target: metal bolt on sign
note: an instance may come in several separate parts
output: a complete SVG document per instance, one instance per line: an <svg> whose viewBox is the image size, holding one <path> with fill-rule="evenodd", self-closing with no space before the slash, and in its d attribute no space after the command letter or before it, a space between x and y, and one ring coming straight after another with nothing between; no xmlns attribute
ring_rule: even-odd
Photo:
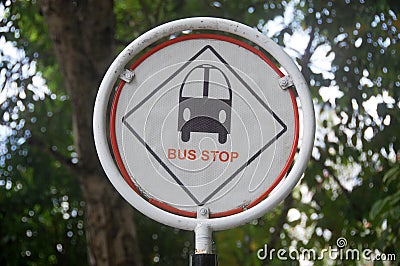
<svg viewBox="0 0 400 266"><path fill-rule="evenodd" d="M134 76L134 72L130 70L126 69L120 74L119 78L124 81L129 83L130 82L133 80Z"/></svg>
<svg viewBox="0 0 400 266"><path fill-rule="evenodd" d="M279 84L282 89L287 89L293 86L294 86L293 80L292 80L290 76L284 76L279 79Z"/></svg>
<svg viewBox="0 0 400 266"><path fill-rule="evenodd" d="M212 232L240 226L262 216L278 204L289 194L304 172L312 150L315 132L314 109L306 81L294 62L276 43L252 28L237 22L220 18L194 17L169 22L148 31L129 44L117 57L107 71L100 86L96 100L93 117L95 144L100 161L110 181L125 200L142 213L159 222L180 229L193 231L195 236L195 253L191 257L191 266L218 265L217 257L212 248Z"/></svg>
<svg viewBox="0 0 400 266"><path fill-rule="evenodd" d="M200 216L201 217L205 218L209 218L208 215L208 209L203 207L201 207L199 212Z"/></svg>

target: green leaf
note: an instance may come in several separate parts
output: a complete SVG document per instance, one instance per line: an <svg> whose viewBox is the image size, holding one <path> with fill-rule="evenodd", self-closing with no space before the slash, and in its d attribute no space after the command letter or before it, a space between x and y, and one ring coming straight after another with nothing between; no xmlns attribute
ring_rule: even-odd
<svg viewBox="0 0 400 266"><path fill-rule="evenodd" d="M378 200L372 207L369 216L372 220L375 220L382 215L382 214L386 207L387 209L389 205L388 206L389 199L387 198L383 198L385 199Z"/></svg>
<svg viewBox="0 0 400 266"><path fill-rule="evenodd" d="M383 178L383 182L388 186L389 186L391 182L395 181L397 178L397 181L399 181L400 175L400 166L398 165L396 165L396 166L388 170L385 174Z"/></svg>

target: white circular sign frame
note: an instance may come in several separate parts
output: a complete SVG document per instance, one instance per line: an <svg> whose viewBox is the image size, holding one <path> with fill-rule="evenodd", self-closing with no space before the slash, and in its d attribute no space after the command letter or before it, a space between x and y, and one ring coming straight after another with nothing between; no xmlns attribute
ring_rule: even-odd
<svg viewBox="0 0 400 266"><path fill-rule="evenodd" d="M237 227L261 216L281 202L291 191L302 175L308 163L313 147L315 132L315 118L313 104L306 81L291 58L273 41L253 28L237 22L219 18L197 17L178 20L161 25L143 34L127 46L118 56L111 65L101 83L95 103L93 125L95 144L100 161L110 181L120 194L135 208L147 216L161 223L177 228L187 230L194 230L200 225L206 225L212 232ZM298 94L302 110L302 139L300 149L292 168L287 175L273 191L269 194L267 198L248 210L224 217L210 219L185 217L165 211L148 202L137 193L133 193L132 189L126 182L115 163L109 146L107 132L107 115L110 96L120 75L130 61L144 49L163 38L168 37L173 34L188 30L212 30L229 33L249 40L269 53L289 73Z"/></svg>

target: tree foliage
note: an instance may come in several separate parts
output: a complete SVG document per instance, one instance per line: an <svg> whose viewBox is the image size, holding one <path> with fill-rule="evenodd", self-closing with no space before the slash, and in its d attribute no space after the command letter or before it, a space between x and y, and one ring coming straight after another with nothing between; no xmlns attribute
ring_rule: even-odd
<svg viewBox="0 0 400 266"><path fill-rule="evenodd" d="M365 1L361 0L322 1L304 0L283 1L227 0L221 1L195 0L116 0L114 4L116 53L132 40L147 30L164 22L183 17L206 15L228 18L253 26L284 47L297 63L308 82L315 104L318 128L312 158L302 181L285 201L271 212L248 225L215 234L216 248L221 265L286 265L288 261L280 261L275 257L273 262L258 260L256 252L266 244L271 248L311 248L319 250L335 245L338 238L347 238L347 247L361 250L367 248L393 254L400 259L400 162L399 140L400 124L400 64L398 60L400 29L399 13L400 5L394 0ZM0 30L0 101L2 122L0 129L0 264L5 265L21 265L82 264L87 260L84 216L85 203L75 177L69 168L79 161L73 138L71 100L60 72L61 67L52 52L51 43L40 7L40 1L2 1L0 8L1 19ZM189 255L193 250L192 233L168 228L137 214L135 220L137 225L144 265L187 265ZM330 263L352 265L358 261L336 261ZM316 260L315 265L327 264L326 260Z"/></svg>

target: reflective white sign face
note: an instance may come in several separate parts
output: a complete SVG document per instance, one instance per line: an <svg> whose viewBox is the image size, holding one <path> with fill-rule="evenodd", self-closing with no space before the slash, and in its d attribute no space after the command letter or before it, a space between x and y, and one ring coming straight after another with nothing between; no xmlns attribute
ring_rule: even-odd
<svg viewBox="0 0 400 266"><path fill-rule="evenodd" d="M220 217L235 214L258 204L278 185L290 167L297 148L298 134L298 114L295 97L291 88L282 89L279 84L282 73L266 56L256 49L240 41L219 35L193 34L168 41L152 49L132 65L133 79L128 82L121 81L114 99L110 120L110 133L113 152L122 176L132 188L132 193L139 193L151 203L160 208L183 216L196 217L197 206L204 206L209 209L211 217Z"/></svg>

